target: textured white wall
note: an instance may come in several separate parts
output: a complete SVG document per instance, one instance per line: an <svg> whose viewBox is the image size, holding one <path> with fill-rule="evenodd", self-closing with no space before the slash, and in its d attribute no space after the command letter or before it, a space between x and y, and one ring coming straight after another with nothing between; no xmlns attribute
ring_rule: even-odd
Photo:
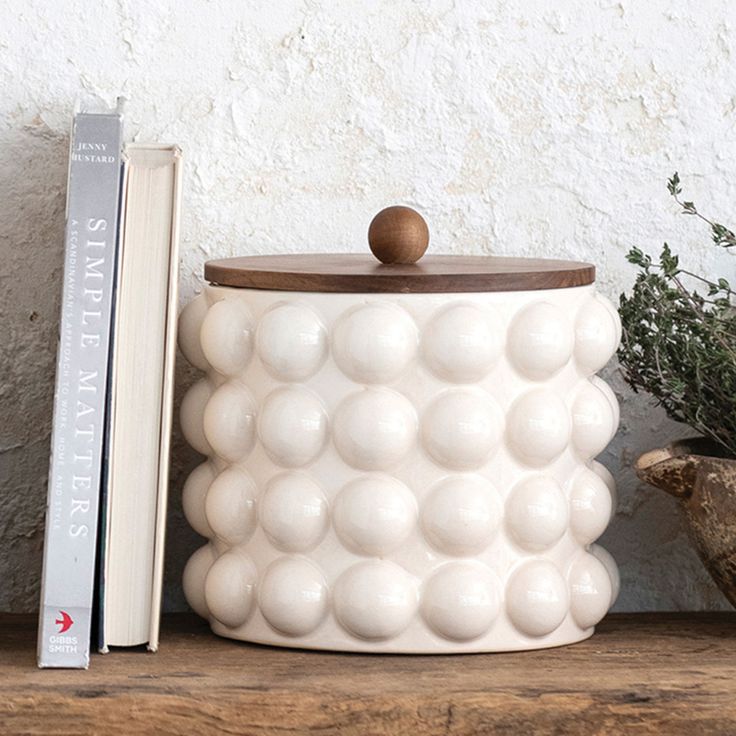
<svg viewBox="0 0 736 736"><path fill-rule="evenodd" d="M214 256L269 252L365 250L365 230L372 214L387 203L403 202L419 207L431 223L434 252L543 255L590 260L599 267L599 289L613 299L634 277L623 256L633 243L655 252L666 238L693 269L734 274L734 261L708 246L708 234L695 220L679 217L665 190L665 178L678 168L690 196L704 209L727 220L736 189L736 97L733 36L736 14L729 0L621 2L408 2L226 2L48 2L0 0L0 475L0 609L31 610L37 598L63 244L63 205L70 110L76 96L111 104L118 93L128 98L127 134L137 140L179 142L187 157L182 253L182 302L200 288L203 261ZM620 512L602 542L618 559L624 581L618 610L719 607L723 602L689 547L671 498L637 483L629 467L636 453L686 433L628 392L613 366L605 376L623 399L622 431L602 459L620 481ZM184 561L198 542L181 517L178 492L186 472L197 462L176 433L165 605L183 607L178 578ZM178 396L193 375L182 364L178 370Z"/></svg>

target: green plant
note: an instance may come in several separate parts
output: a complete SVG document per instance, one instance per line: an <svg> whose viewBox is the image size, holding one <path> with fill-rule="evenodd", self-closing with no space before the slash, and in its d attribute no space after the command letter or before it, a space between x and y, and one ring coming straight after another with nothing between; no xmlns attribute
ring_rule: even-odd
<svg viewBox="0 0 736 736"><path fill-rule="evenodd" d="M618 355L626 379L635 391L648 391L673 419L688 424L699 433L712 439L730 455L736 456L736 311L733 300L736 294L726 278L709 279L680 267L678 258L665 242L657 262L636 247L628 253L627 260L640 268L630 297L622 293L619 309L623 325L623 336ZM714 245L727 249L736 247L736 235L730 229L703 216L692 202L681 200L680 176L676 173L668 182L669 192L681 208L683 214L696 217L709 225Z"/></svg>

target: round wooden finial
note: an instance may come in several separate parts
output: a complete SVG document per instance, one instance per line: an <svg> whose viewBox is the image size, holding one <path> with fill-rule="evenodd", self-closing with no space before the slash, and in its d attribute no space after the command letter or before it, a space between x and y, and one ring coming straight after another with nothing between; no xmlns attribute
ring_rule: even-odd
<svg viewBox="0 0 736 736"><path fill-rule="evenodd" d="M429 230L426 222L420 214L411 208L404 206L390 206L380 211L371 221L368 231L368 238L370 249L377 259L385 264L409 264L417 262L423 255L428 247L429 239Z"/></svg>

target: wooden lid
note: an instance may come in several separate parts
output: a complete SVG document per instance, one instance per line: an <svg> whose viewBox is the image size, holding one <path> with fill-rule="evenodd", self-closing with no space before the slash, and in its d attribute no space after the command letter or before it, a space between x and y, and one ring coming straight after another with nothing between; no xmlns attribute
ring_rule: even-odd
<svg viewBox="0 0 736 736"><path fill-rule="evenodd" d="M240 257L209 261L205 266L205 279L212 283L226 286L259 289L291 291L361 293L391 292L402 293L432 293L513 291L566 288L591 284L595 278L595 268L590 264L569 261L473 256L427 256L419 264L401 265L387 265L376 262L371 256L352 254L311 254Z"/></svg>
<svg viewBox="0 0 736 736"><path fill-rule="evenodd" d="M402 207L392 207L382 211L374 219L369 229L370 248L381 263L366 254L314 254L237 257L210 261L205 264L205 277L209 282L224 286L271 290L315 292L368 293L438 293L516 291L565 288L587 285L595 280L595 268L592 264L570 261L498 257L494 256L460 256L438 255L421 258L429 242L429 232L423 219L415 211Z"/></svg>

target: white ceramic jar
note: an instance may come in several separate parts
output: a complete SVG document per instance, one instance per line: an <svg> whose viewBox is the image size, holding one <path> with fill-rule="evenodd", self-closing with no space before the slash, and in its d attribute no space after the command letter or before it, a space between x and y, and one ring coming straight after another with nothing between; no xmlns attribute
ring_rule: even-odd
<svg viewBox="0 0 736 736"><path fill-rule="evenodd" d="M610 554L594 543L607 526L616 502L612 475L596 459L618 427L618 408L613 392L595 374L615 352L621 327L614 307L594 291L592 266L548 261L434 258L415 266L381 266L359 256L246 258L207 264L209 279L238 285L210 285L182 311L178 338L185 357L207 374L187 392L181 407L181 424L188 443L208 458L190 474L183 491L183 508L192 527L209 541L188 560L183 586L189 604L222 636L273 645L370 652L442 653L520 650L569 644L588 637L618 595L618 573ZM357 285L376 284L376 290L349 291ZM582 285L537 288L572 282Z"/></svg>

